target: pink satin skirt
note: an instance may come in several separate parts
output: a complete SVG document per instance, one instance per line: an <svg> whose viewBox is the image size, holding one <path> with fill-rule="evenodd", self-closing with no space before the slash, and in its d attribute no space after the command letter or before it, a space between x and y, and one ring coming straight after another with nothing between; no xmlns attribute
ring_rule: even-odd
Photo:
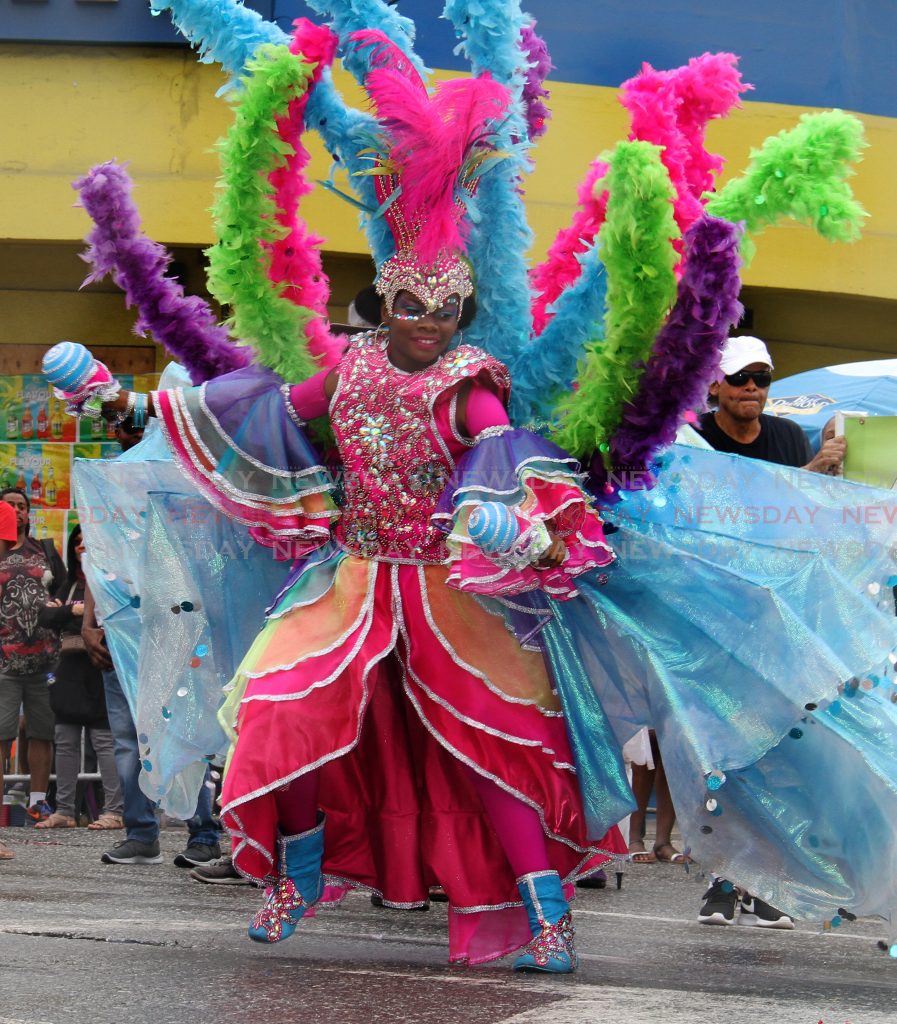
<svg viewBox="0 0 897 1024"><path fill-rule="evenodd" d="M233 836L235 864L245 874L262 881L274 874L278 822L274 792L310 770L320 770L320 804L326 815L324 865L330 899L355 886L378 892L389 906L410 907L425 903L431 886L443 886L450 904L450 959L475 963L505 955L529 941L529 929L510 865L483 809L468 768L489 779L536 810L544 827L550 862L567 884L627 849L616 827L604 837L588 836L563 716L540 653L522 648L503 623L469 595L446 587L447 569L440 565L395 565L340 555L305 572L276 607L240 668L224 712L225 724L236 733L222 793L223 819Z"/></svg>

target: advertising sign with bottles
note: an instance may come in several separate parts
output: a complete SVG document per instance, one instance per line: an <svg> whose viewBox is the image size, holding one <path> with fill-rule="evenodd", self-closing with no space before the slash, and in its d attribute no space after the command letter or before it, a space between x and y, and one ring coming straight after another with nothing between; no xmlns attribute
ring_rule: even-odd
<svg viewBox="0 0 897 1024"><path fill-rule="evenodd" d="M51 441L62 442L74 442L76 433L76 421L64 413L64 403L57 399L44 378L39 375L0 376L0 441L17 442Z"/></svg>
<svg viewBox="0 0 897 1024"><path fill-rule="evenodd" d="M31 518L31 535L38 540L51 539L59 552L64 557L67 550L68 536L71 530L78 521L78 516L76 510L46 509L32 509Z"/></svg>
<svg viewBox="0 0 897 1024"><path fill-rule="evenodd" d="M18 444L6 443L0 445L0 486L19 488L27 495L33 508L69 508L71 503L70 481L72 446L48 443L32 444Z"/></svg>
<svg viewBox="0 0 897 1024"><path fill-rule="evenodd" d="M41 375L0 376L0 487L18 487L28 496L32 507L32 532L35 537L51 537L64 554L68 532L78 519L72 508L71 473L73 458L115 458L120 452L114 431L105 421L86 418L77 421L64 412L64 403L58 400ZM148 392L158 386L158 374L119 375L119 379L125 389Z"/></svg>
<svg viewBox="0 0 897 1024"><path fill-rule="evenodd" d="M121 454L121 448L117 442L101 441L103 442L79 442L72 446L73 459L108 459L115 458Z"/></svg>

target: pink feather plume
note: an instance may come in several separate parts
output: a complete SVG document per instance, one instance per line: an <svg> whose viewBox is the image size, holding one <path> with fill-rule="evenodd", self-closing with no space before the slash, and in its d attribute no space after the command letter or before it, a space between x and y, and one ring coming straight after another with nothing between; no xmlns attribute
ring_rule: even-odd
<svg viewBox="0 0 897 1024"><path fill-rule="evenodd" d="M740 104L740 94L753 87L743 82L737 68L738 58L730 53L704 54L671 71L657 71L648 64L621 87L621 103L630 113L631 127L629 138L650 142L662 147L661 157L675 189L674 215L682 234L703 214L703 194L711 189L724 161L705 149L705 133L709 121L723 117ZM607 167L595 160L579 191L579 207L570 226L559 232L544 261L532 271L531 283L536 296L533 303L534 332L539 336L552 318L547 308L560 297L563 290L578 279L582 268L576 257L594 242L603 220L608 195L595 188ZM677 239L673 244L681 254L682 242Z"/></svg>
<svg viewBox="0 0 897 1024"><path fill-rule="evenodd" d="M360 33L366 45L381 44L365 83L380 122L390 141L389 158L401 180L400 202L405 223L421 226L414 248L423 262L434 262L443 250L465 250L467 226L457 207L459 177L476 144L487 139L490 124L504 115L510 103L509 91L486 73L476 78L439 83L431 95L400 52L379 32Z"/></svg>
<svg viewBox="0 0 897 1024"><path fill-rule="evenodd" d="M313 189L303 176L310 157L301 140L305 125L305 113L309 92L334 59L338 38L326 27L317 25L301 17L294 22L295 30L289 50L309 63L317 63L308 90L291 101L286 115L277 121L278 135L293 149L285 164L268 175L274 194L277 221L286 228L286 233L272 246L269 273L270 280L285 285L283 295L297 305L307 307L319 315L307 322L306 333L311 354L319 358L322 365L332 365L338 360L342 345L330 334L327 317L329 282L323 268L320 248L324 239L310 232L298 212L301 199Z"/></svg>
<svg viewBox="0 0 897 1024"><path fill-rule="evenodd" d="M402 75L419 88L422 92L426 92L426 85L417 70L401 49L394 44L382 31L372 29L355 31L348 36L357 50L371 49L368 58L369 69L386 68Z"/></svg>

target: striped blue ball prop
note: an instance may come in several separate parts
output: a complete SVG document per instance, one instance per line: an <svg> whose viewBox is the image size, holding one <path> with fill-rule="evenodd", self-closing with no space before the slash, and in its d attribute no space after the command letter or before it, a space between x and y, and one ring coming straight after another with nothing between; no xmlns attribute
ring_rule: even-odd
<svg viewBox="0 0 897 1024"><path fill-rule="evenodd" d="M499 502L482 502L471 511L468 521L468 534L471 540L483 551L489 554L508 552L519 536L520 530L517 521L509 507Z"/></svg>
<svg viewBox="0 0 897 1024"><path fill-rule="evenodd" d="M44 356L42 362L42 372L49 382L64 393L72 393L89 378L94 364L94 358L84 345L68 341L63 341L52 347Z"/></svg>

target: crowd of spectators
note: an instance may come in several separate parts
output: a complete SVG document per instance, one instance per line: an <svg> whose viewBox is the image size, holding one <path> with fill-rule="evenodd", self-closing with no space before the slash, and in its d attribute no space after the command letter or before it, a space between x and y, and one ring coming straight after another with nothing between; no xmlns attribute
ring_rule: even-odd
<svg viewBox="0 0 897 1024"><path fill-rule="evenodd" d="M28 781L25 815L38 828L75 827L78 823L78 780L84 759L96 758L103 781L104 812L96 819L105 827L121 827L121 806L100 672L91 664L80 635L86 582L80 565L83 551L80 526L74 526L69 537L67 567L50 540L37 541L30 534L30 503L23 491L13 488L0 492L0 792L4 787L4 765L27 767ZM55 758L56 778L55 809L50 799L50 780ZM0 840L0 859L11 860L14 853Z"/></svg>

